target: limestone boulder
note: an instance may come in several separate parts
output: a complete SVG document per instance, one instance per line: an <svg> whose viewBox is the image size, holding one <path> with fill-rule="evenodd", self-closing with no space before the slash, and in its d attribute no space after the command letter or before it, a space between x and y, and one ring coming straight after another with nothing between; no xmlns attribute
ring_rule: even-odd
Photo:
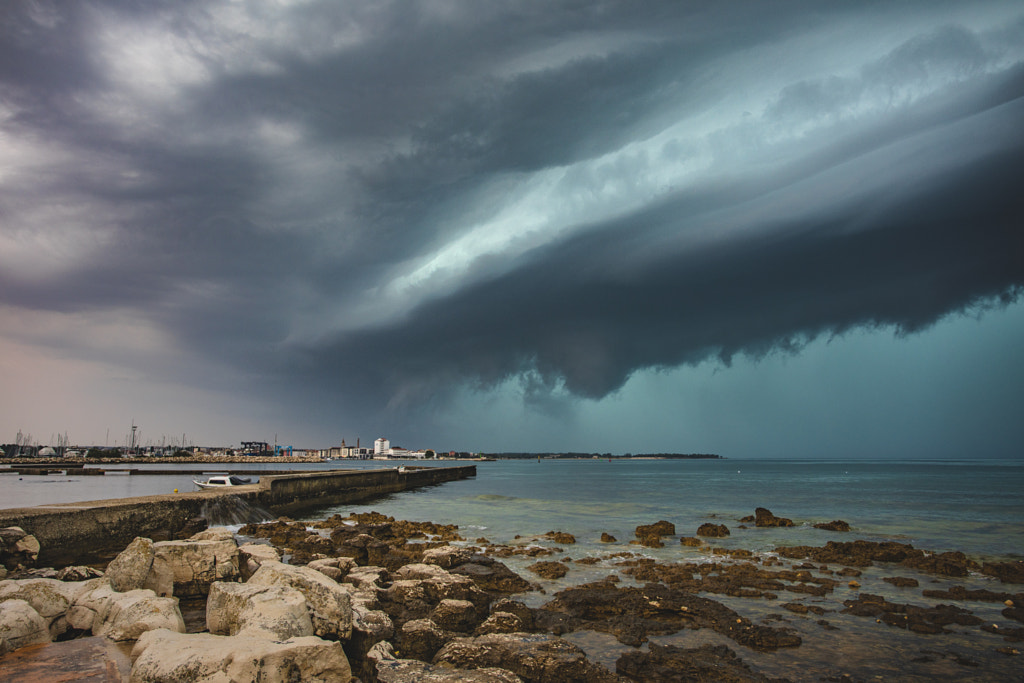
<svg viewBox="0 0 1024 683"><path fill-rule="evenodd" d="M105 573L91 567L78 565L80 566L69 566L58 570L54 578L64 582L81 582L86 581L104 576Z"/></svg>
<svg viewBox="0 0 1024 683"><path fill-rule="evenodd" d="M351 636L353 617L350 592L351 588L337 583L314 569L283 564L280 562L268 561L262 564L246 585L261 586L286 586L298 590L306 599L315 635L322 637L345 640Z"/></svg>
<svg viewBox="0 0 1024 683"><path fill-rule="evenodd" d="M40 544L35 537L27 533L20 527L13 527L0 528L0 566L12 571L20 566L31 566L36 560L40 551Z"/></svg>
<svg viewBox="0 0 1024 683"><path fill-rule="evenodd" d="M137 537L112 561L108 564L105 574L114 590L122 592L143 588L150 573L155 556L154 543L150 538Z"/></svg>
<svg viewBox="0 0 1024 683"><path fill-rule="evenodd" d="M481 607L485 606L489 600L486 593L477 586L473 580L468 577L450 573L438 567L430 567L429 578L405 579L394 580L388 588L380 593L380 598L383 609L400 622L416 619L426 618L442 600L465 600ZM406 575L423 575L412 569ZM429 565L417 565L424 568Z"/></svg>
<svg viewBox="0 0 1024 683"><path fill-rule="evenodd" d="M179 632L185 632L185 625L176 598L159 597L151 590L139 589L123 592L116 591L105 581L100 580L94 588L79 597L68 611L67 620L71 627L83 630L90 630L94 635L103 636L116 641L135 641L145 632L157 629L167 629Z"/></svg>
<svg viewBox="0 0 1024 683"><path fill-rule="evenodd" d="M697 536L712 538L722 538L730 536L730 532L727 526L723 524L705 523L700 525L696 532Z"/></svg>
<svg viewBox="0 0 1024 683"><path fill-rule="evenodd" d="M376 566L357 566L350 569L342 579L342 582L353 585L358 590L370 589L379 590L383 590L384 586L390 579L390 574L385 568Z"/></svg>
<svg viewBox="0 0 1024 683"><path fill-rule="evenodd" d="M432 663L462 668L494 667L511 671L528 683L610 683L619 681L618 677L605 667L588 660L582 649L566 640L547 634L490 634L472 638L456 638L444 646L435 657Z"/></svg>
<svg viewBox="0 0 1024 683"><path fill-rule="evenodd" d="M288 586L268 586L220 582L211 585L206 608L206 621L209 632L218 635L235 635L241 633L266 637L275 640L286 640L290 638L315 635L305 598L299 591Z"/></svg>
<svg viewBox="0 0 1024 683"><path fill-rule="evenodd" d="M401 567L392 573L393 577L398 580L411 580L444 579L451 576L449 572L441 567L422 563L413 563Z"/></svg>
<svg viewBox="0 0 1024 683"><path fill-rule="evenodd" d="M88 588L88 582L65 582L54 579L35 579L13 580L0 582L0 603L10 600L22 600L28 603L46 622L52 637L56 638L67 631L66 613L77 597Z"/></svg>
<svg viewBox="0 0 1024 683"><path fill-rule="evenodd" d="M777 517L768 509L759 507L755 509L755 514L754 519L756 527L791 527L795 524L788 518ZM745 517L742 521L750 519Z"/></svg>
<svg viewBox="0 0 1024 683"><path fill-rule="evenodd" d="M491 667L475 669L461 669L431 664L416 660L397 658L389 643L381 642L367 654L367 660L373 670L372 677L380 683L521 683L522 679L509 671Z"/></svg>
<svg viewBox="0 0 1024 683"><path fill-rule="evenodd" d="M229 581L239 578L239 553L237 545L233 538L195 539L156 542L154 546L154 559L144 587L152 590L162 597L176 596L181 597L205 597L208 593L210 585L216 581Z"/></svg>
<svg viewBox="0 0 1024 683"><path fill-rule="evenodd" d="M478 613L475 605L471 601L465 600L444 599L439 602L430 615L430 619L441 628L450 631L466 633L472 632L478 622Z"/></svg>
<svg viewBox="0 0 1024 683"><path fill-rule="evenodd" d="M204 529L190 536L187 540L197 541L210 540L216 540L220 541L227 540L235 541L234 532L229 528L221 526L222 527L212 527Z"/></svg>
<svg viewBox="0 0 1024 683"><path fill-rule="evenodd" d="M0 650L16 650L25 646L51 642L51 637L47 622L27 601L19 599L11 599L0 603Z"/></svg>
<svg viewBox="0 0 1024 683"><path fill-rule="evenodd" d="M170 681L186 681L216 683L232 683L238 681L259 681L263 683L289 683L295 681L306 683L347 683L351 678L350 666L340 643L327 641L313 636L296 637L281 641L243 634L232 636L223 636L206 633L182 634L166 630L154 630L143 635L132 650L131 683L164 683Z"/></svg>
<svg viewBox="0 0 1024 683"><path fill-rule="evenodd" d="M340 582L343 578L356 564L352 558L348 557L340 557L338 558L326 558L311 561L307 566L322 573L329 578Z"/></svg>
<svg viewBox="0 0 1024 683"><path fill-rule="evenodd" d="M389 615L382 610L365 607L373 602L369 600L361 600L358 592L353 598L353 628L351 636L345 645L346 651L352 660L359 663L360 668L352 672L364 680L374 680L372 667L367 658L367 653L379 643L392 639L395 634L395 626Z"/></svg>
<svg viewBox="0 0 1024 683"><path fill-rule="evenodd" d="M451 570L452 574L468 577L482 590L494 593L509 594L525 592L531 589L532 585L501 562L485 556L477 554L473 556L472 561L461 564Z"/></svg>
<svg viewBox="0 0 1024 683"><path fill-rule="evenodd" d="M266 561L274 561L279 562L281 558L279 551L271 545L259 543L247 543L238 547L239 553L239 564L240 574L243 581L247 581L258 570L260 565Z"/></svg>
<svg viewBox="0 0 1024 683"><path fill-rule="evenodd" d="M673 536L676 532L674 524L665 520L661 520L655 523L647 525L640 525L636 527L635 534L637 538L642 538L648 536Z"/></svg>
<svg viewBox="0 0 1024 683"><path fill-rule="evenodd" d="M428 549L423 552L422 563L430 565L436 565L445 569L450 569L459 565L470 561L473 556L473 552L467 548L447 545Z"/></svg>
<svg viewBox="0 0 1024 683"><path fill-rule="evenodd" d="M518 615L508 612L495 611L480 624L476 631L476 635L492 634L497 633L514 633L526 631L526 627L523 621Z"/></svg>
<svg viewBox="0 0 1024 683"><path fill-rule="evenodd" d="M414 659L429 662L445 643L454 636L446 632L429 619L418 619L405 622L396 636L396 646L399 653L405 658Z"/></svg>

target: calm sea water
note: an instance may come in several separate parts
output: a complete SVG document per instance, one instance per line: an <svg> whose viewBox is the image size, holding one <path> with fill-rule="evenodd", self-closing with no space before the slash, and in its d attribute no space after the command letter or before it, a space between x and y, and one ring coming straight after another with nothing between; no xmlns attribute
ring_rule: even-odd
<svg viewBox="0 0 1024 683"><path fill-rule="evenodd" d="M658 550L628 544L636 526L664 519L674 523L679 535L693 535L704 521L727 524L732 536L712 541L715 546L745 548L768 556L777 545L821 545L830 540L895 540L933 551L961 550L978 559L1024 559L1024 461L859 461L653 460L624 462L593 459L479 462L475 478L397 494L358 505L348 505L311 512L306 519L374 510L402 519L458 524L470 544L483 537L494 543L530 543L529 538L552 530L570 532L578 540L552 559L598 557L602 560L593 566L574 563L565 579L543 582L543 590L521 595L519 599L538 607L563 587L615 574L628 584L611 552L627 551L664 562L723 561L707 548L686 548L673 540ZM843 602L858 591L843 584L825 597L805 598L785 593L773 601L710 596L756 622L793 629L804 641L799 648L771 653L754 652L706 629L652 638L656 642L691 648L706 643L727 645L756 671L797 681L837 680L846 673L856 680L948 681L961 680L996 681L1021 680L1019 658L996 652L1007 645L1000 636L967 626L942 635L922 635L896 629L869 619L842 614ZM191 475L73 477L0 475L0 508L192 490ZM870 568L859 579L862 591L882 595L895 602L929 605L918 589L897 589L881 580L888 575L916 576L924 587L946 589L955 585L1016 593L1021 589L978 575L960 579L925 576L890 566ZM609 636L590 631L565 635L585 649L590 657L611 667L626 648ZM738 520L758 507L766 507L798 524L786 529L739 528ZM1002 603L956 603L988 622L1009 629L1020 625L1001 616ZM798 599L825 609L825 617L789 614L781 604ZM816 530L812 523L843 519L854 527L850 535ZM536 559L514 557L502 560L523 576L539 581L526 567ZM344 462L346 468L381 468L385 462ZM290 466L295 469L330 469L343 463ZM277 469L283 465L247 465L226 468ZM603 531L619 540L610 545L598 542Z"/></svg>
<svg viewBox="0 0 1024 683"><path fill-rule="evenodd" d="M566 530L585 542L607 532L621 539L632 537L635 526L664 519L675 523L679 534L693 535L700 524L713 520L733 528L733 535L720 543L759 551L780 544L820 544L837 536L811 528L812 523L842 518L853 526L856 537L877 540L892 539L935 551L957 549L979 557L1024 558L1024 461L903 461L653 460L616 461L588 460L526 460L479 463L475 478L394 495L362 505L316 511L315 516L373 509L400 518L460 524L467 535L488 537L492 542L506 542L516 535L540 534L550 530ZM170 475L80 477L19 475L0 471L0 508L158 494L195 489L192 474ZM737 518L752 514L757 506L796 521L797 529L735 529ZM228 465L214 472L235 469L295 469L378 468L387 466L378 460L348 463ZM168 469L168 465L139 467Z"/></svg>

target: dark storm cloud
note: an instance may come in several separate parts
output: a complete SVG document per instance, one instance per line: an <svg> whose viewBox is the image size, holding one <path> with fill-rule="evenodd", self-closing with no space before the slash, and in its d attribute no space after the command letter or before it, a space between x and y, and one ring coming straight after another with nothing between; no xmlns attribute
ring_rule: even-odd
<svg viewBox="0 0 1024 683"><path fill-rule="evenodd" d="M1014 129L1024 107L1020 99L970 123L1004 134L1005 149L964 166L934 174L922 188L894 200L878 182L867 195L820 215L781 217L771 234L680 251L658 233L677 226L697 203L686 196L562 244L503 276L425 307L400 327L364 334L329 349L317 364L338 363L336 373L367 387L382 387L386 396L402 395L411 377L422 387L444 386L453 377L468 376L490 385L536 369L549 387L562 380L571 393L598 398L618 388L635 369L696 363L711 355L727 361L740 351L759 356L774 348L794 350L820 334L841 333L856 326L892 326L907 334L927 327L951 311L1004 304L1018 297L1024 284L1024 203L1017 181L1024 159L1024 136ZM884 153L855 162L896 181L911 169ZM799 204L803 193L820 190L820 182L806 182L781 190L783 201ZM895 149L902 156L941 143L959 131L942 130L917 149ZM771 210L763 197L753 199L755 206ZM661 246L662 253L650 253L648 242Z"/></svg>
<svg viewBox="0 0 1024 683"><path fill-rule="evenodd" d="M189 3L15 3L0 11L0 216L0 303L14 308L58 312L127 310L164 332L175 346L243 370L274 374L282 385L316 386L360 415L423 402L463 385L490 387L519 376L538 395L560 386L580 396L604 397L638 370L798 346L806 339L868 325L918 331L950 312L1013 298L1024 281L1017 184L1022 170L1023 19L998 2L968 10L955 3L576 3Z"/></svg>

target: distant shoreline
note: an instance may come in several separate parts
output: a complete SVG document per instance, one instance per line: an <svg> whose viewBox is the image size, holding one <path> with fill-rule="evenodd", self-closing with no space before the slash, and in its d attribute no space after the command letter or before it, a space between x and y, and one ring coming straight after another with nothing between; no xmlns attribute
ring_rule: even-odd
<svg viewBox="0 0 1024 683"><path fill-rule="evenodd" d="M487 458L502 459L599 459L624 460L658 460L681 459L725 459L724 456L716 454L694 453L687 454L677 453L650 453L617 455L606 453L578 453L574 452L562 453L549 452L529 453L507 452L505 453L489 453L485 454Z"/></svg>

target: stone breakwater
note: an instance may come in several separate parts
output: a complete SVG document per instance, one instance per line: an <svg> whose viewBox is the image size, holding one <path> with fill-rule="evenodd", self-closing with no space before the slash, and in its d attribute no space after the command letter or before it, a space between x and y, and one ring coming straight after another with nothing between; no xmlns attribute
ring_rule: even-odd
<svg viewBox="0 0 1024 683"><path fill-rule="evenodd" d="M261 476L258 484L191 492L0 510L0 527L19 527L38 539L42 546L39 562L60 566L91 563L108 558L139 536L162 540L186 538L220 517L227 516L232 524L252 520L252 516L268 520L277 514L295 514L313 509L371 499L383 495L475 476L475 465L449 467L414 467L361 470L336 470L299 472Z"/></svg>
<svg viewBox="0 0 1024 683"><path fill-rule="evenodd" d="M137 537L100 573L83 566L39 571L13 567L12 580L0 581L0 648L20 652L30 645L90 635L126 644L131 653L125 674L133 681L295 680L398 683L408 681L778 681L780 668L793 680L940 679L1012 680L1020 672L1013 661L1023 639L1024 562L977 563L957 553L934 554L897 542L835 541L821 547L787 547L758 558L748 551L712 547L705 563L658 562L643 554L657 543L715 543L676 533L675 525L665 520L636 528L636 539L622 544L610 539L607 554L572 559L566 556L578 540L563 530L499 543L463 539L457 526L396 520L377 512L303 523L284 518L231 531L213 528L173 542ZM600 634L619 645L615 660L591 656L572 638L586 633ZM29 562L37 545L22 532L9 529L3 537L22 554L10 562ZM906 655L881 670L878 662L903 641L911 644ZM807 657L816 646L828 648L829 668L811 667ZM698 647L676 645L665 640L681 632L701 633ZM559 584L568 575L597 570L607 575L574 585ZM901 599L866 592L874 585L889 586ZM987 588L966 587L984 573ZM783 613L764 613L759 604L777 605ZM510 564L534 561L519 574ZM917 593L920 579L931 586ZM880 633L887 647L874 646Z"/></svg>

